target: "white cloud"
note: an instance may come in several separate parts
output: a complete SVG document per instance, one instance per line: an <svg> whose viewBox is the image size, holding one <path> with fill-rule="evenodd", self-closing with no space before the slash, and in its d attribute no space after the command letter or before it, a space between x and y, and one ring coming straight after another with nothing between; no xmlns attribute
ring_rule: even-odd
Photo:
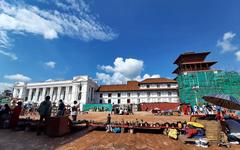
<svg viewBox="0 0 240 150"><path fill-rule="evenodd" d="M118 35L109 27L100 23L95 16L91 12L88 4L83 0L52 0L50 1L38 0L38 2L43 2L46 4L37 6L30 4L28 0L22 1L10 1L0 0L0 48L8 49L12 44L10 36L9 38L9 33L18 34L26 34L39 35L46 39L55 39L61 36L67 36L72 38L76 38L80 39L84 41L97 40L106 41L115 39ZM10 57L15 59L16 57L12 57L14 54L2 50L2 54Z"/></svg>
<svg viewBox="0 0 240 150"><path fill-rule="evenodd" d="M9 48L11 46L9 38L7 35L8 34L4 31L1 31L0 29L0 48Z"/></svg>
<svg viewBox="0 0 240 150"><path fill-rule="evenodd" d="M103 83L107 84L111 84L112 82L112 78L109 74L103 73L98 73L97 71L96 75L97 81L101 81Z"/></svg>
<svg viewBox="0 0 240 150"><path fill-rule="evenodd" d="M16 81L20 81L27 82L31 80L31 78L23 75L21 74L15 74L13 75L5 75L4 78L9 80Z"/></svg>
<svg viewBox="0 0 240 150"><path fill-rule="evenodd" d="M235 54L237 61L240 61L240 51L237 51Z"/></svg>
<svg viewBox="0 0 240 150"><path fill-rule="evenodd" d="M51 79L48 79L44 82L49 82L54 81L54 80L50 78Z"/></svg>
<svg viewBox="0 0 240 150"><path fill-rule="evenodd" d="M56 62L52 61L48 61L50 62L46 62L45 65L50 68L52 69L55 68L56 64Z"/></svg>
<svg viewBox="0 0 240 150"><path fill-rule="evenodd" d="M99 72L96 73L97 81L99 81L104 84L123 84L130 80L131 80L131 79L118 72L116 72L111 75L112 74L102 73L97 73Z"/></svg>
<svg viewBox="0 0 240 150"><path fill-rule="evenodd" d="M11 90L13 88L13 84L11 83L0 82L0 93L1 93L5 90Z"/></svg>
<svg viewBox="0 0 240 150"><path fill-rule="evenodd" d="M16 54L6 51L6 48L7 50L10 46L11 48L11 39L9 39L8 35L7 37L7 32L5 31L1 31L1 28L0 31L0 54L4 55L5 56L9 57L13 60L17 60L18 58L16 55Z"/></svg>
<svg viewBox="0 0 240 150"><path fill-rule="evenodd" d="M99 69L104 70L104 71L109 73L114 72L114 68L113 70L112 66L108 65L106 66L98 66Z"/></svg>
<svg viewBox="0 0 240 150"><path fill-rule="evenodd" d="M117 58L116 58L113 64L115 65L113 66L107 65L99 66L97 67L101 70L105 72L106 73L101 73L97 72L96 75L97 80L103 83L104 84L121 84L125 83L130 80L136 80L140 81L145 79L147 78L160 77L160 75L152 75L146 74L142 77L141 78L141 74L144 68L144 62L141 60L130 58L124 59L120 57L119 57Z"/></svg>
<svg viewBox="0 0 240 150"><path fill-rule="evenodd" d="M67 11L62 11L56 7L54 9L48 9L51 8L47 6L48 10L41 8L29 4L25 4L28 2L22 3L8 3L5 1L0 1L0 11L2 12L0 15L0 30L5 31L12 31L30 33L38 35L42 35L46 39L52 39L57 38L61 35L65 35L70 37L79 38L83 40L87 41L95 39L104 41L111 40L117 37L117 34L112 31L108 26L103 25L96 20L96 17L91 14L90 13L88 6L84 1L80 0L67 0L60 3L67 7L71 7L71 10ZM61 2L59 1L52 1L47 4L50 5L57 4Z"/></svg>
<svg viewBox="0 0 240 150"><path fill-rule="evenodd" d="M131 78L136 76L140 74L142 72L143 68L143 62L144 61L130 58L125 59L125 60L124 62L123 58L117 57L119 58L116 58L114 63L115 69L114 67L115 72L119 72L119 73L123 74L123 75Z"/></svg>
<svg viewBox="0 0 240 150"><path fill-rule="evenodd" d="M0 49L0 54L2 54L9 57L13 60L17 60L19 58L13 53L8 52L1 50Z"/></svg>
<svg viewBox="0 0 240 150"><path fill-rule="evenodd" d="M142 78L140 75L135 78L135 80L140 81L144 80L148 78L160 78L160 75L158 74L148 75L150 74L145 74Z"/></svg>
<svg viewBox="0 0 240 150"><path fill-rule="evenodd" d="M232 43L232 42L236 35L236 33L231 32L227 32L223 35L222 39L217 41L217 46L221 48L221 52L223 53L228 52L232 52L238 50L239 50L239 46Z"/></svg>
<svg viewBox="0 0 240 150"><path fill-rule="evenodd" d="M61 81L65 79L63 78L56 78L54 79L50 78L44 81L46 82L59 81Z"/></svg>
<svg viewBox="0 0 240 150"><path fill-rule="evenodd" d="M135 77L141 73L143 69L143 62L144 61L131 58L128 58L124 60L123 58L119 57L115 59L114 63L114 67L113 67L109 65L105 66L101 66L100 68L105 71L108 72L118 72L122 74L127 77L131 78Z"/></svg>
<svg viewBox="0 0 240 150"><path fill-rule="evenodd" d="M235 33L231 32L226 32L223 37L223 40L229 40L233 39L236 35Z"/></svg>
<svg viewBox="0 0 240 150"><path fill-rule="evenodd" d="M86 4L84 0L65 0L65 4L62 0L55 0L56 4L55 2L56 5L64 10L71 10L79 12L85 11L88 12L90 11L89 7L90 6Z"/></svg>

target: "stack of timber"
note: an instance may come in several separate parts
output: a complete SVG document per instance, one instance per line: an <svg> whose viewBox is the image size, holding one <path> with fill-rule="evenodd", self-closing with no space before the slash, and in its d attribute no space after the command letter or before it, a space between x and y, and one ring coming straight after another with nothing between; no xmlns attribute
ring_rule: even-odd
<svg viewBox="0 0 240 150"><path fill-rule="evenodd" d="M218 142L220 139L221 125L219 121L213 120L201 120L197 119L196 122L203 124L205 128L205 131L206 137L209 141L210 142Z"/></svg>

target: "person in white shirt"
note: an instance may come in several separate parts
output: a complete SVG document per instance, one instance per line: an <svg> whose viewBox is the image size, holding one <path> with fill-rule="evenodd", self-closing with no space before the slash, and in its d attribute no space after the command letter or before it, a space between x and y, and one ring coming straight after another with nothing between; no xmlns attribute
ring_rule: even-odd
<svg viewBox="0 0 240 150"><path fill-rule="evenodd" d="M77 112L79 105L78 106L77 101L74 101L74 103L71 109L73 110L71 110L72 120L75 121L77 120Z"/></svg>
<svg viewBox="0 0 240 150"><path fill-rule="evenodd" d="M195 104L194 107L194 114L198 114L198 108Z"/></svg>
<svg viewBox="0 0 240 150"><path fill-rule="evenodd" d="M123 111L120 107L119 115L123 115Z"/></svg>

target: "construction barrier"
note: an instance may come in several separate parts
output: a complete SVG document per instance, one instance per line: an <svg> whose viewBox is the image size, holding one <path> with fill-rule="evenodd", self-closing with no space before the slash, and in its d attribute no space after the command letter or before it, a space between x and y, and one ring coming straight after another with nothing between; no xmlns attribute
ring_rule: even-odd
<svg viewBox="0 0 240 150"><path fill-rule="evenodd" d="M9 104L10 104L10 100L7 98L1 98L0 101L0 105Z"/></svg>
<svg viewBox="0 0 240 150"><path fill-rule="evenodd" d="M83 107L83 111L87 111L91 110L98 111L112 111L112 104L84 104Z"/></svg>

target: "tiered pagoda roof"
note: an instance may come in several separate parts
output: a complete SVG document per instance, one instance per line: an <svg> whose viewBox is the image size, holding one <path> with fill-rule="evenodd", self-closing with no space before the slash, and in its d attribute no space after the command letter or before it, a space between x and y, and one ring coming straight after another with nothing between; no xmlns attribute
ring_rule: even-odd
<svg viewBox="0 0 240 150"><path fill-rule="evenodd" d="M202 71L206 71L211 70L211 66L217 63L216 61L205 61L206 57L211 53L209 52L204 52L198 53L192 52L188 52L183 54L182 54L175 60L174 64L178 65L178 66L173 72L173 73L178 74L180 74L184 72L189 72Z"/></svg>

